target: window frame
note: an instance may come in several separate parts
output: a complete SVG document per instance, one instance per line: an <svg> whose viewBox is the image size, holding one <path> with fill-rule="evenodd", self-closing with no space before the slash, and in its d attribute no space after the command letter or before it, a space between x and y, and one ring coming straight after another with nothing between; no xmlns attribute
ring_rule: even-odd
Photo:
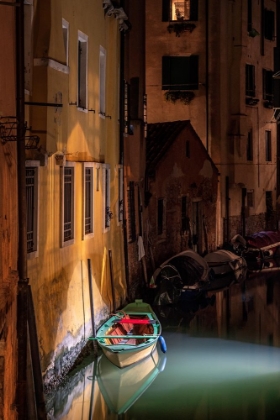
<svg viewBox="0 0 280 420"><path fill-rule="evenodd" d="M69 22L62 18L62 25L63 39L65 50L66 65L68 66L69 64Z"/></svg>
<svg viewBox="0 0 280 420"><path fill-rule="evenodd" d="M99 114L100 116L105 118L106 112L106 52L105 48L100 45L99 56Z"/></svg>
<svg viewBox="0 0 280 420"><path fill-rule="evenodd" d="M88 112L88 36L80 31L78 31L78 39L77 50L78 54L77 59L77 107L79 111ZM81 58L80 54L84 52L85 56L83 63L81 62ZM81 70L83 70L83 75L81 75ZM83 64L83 68L81 68L82 66Z"/></svg>
<svg viewBox="0 0 280 420"><path fill-rule="evenodd" d="M96 166L95 163L91 162L84 162L83 165L83 236L82 238L83 240L91 238L94 236L94 201L95 181L95 177L94 170ZM90 231L86 233L86 213L87 205L86 207L87 193L88 189L86 187L87 179L87 175L86 173L87 169L91 169L91 185L89 186L90 198L90 206L89 210L90 212L90 216L89 216L91 220L90 225Z"/></svg>
<svg viewBox="0 0 280 420"><path fill-rule="evenodd" d="M75 240L75 162L69 162L69 161L65 163L65 165L60 167L61 175L61 248L74 244ZM72 169L72 183L71 205L71 228L72 234L70 239L65 240L65 183L65 171L68 167Z"/></svg>
<svg viewBox="0 0 280 420"><path fill-rule="evenodd" d="M34 183L34 187L33 204L34 208L32 220L33 226L34 226L33 231L33 237L35 241L35 246L33 250L29 252L27 246L27 259L32 259L38 257L39 251L39 176L40 176L39 172L40 162L35 160L28 160L24 162L26 171L30 168L35 169ZM26 217L28 218L28 200L26 196ZM27 196L27 184L26 182L26 194ZM27 230L28 228L28 220L27 223ZM27 234L28 236L28 231Z"/></svg>
<svg viewBox="0 0 280 420"><path fill-rule="evenodd" d="M102 172L103 194L103 227L104 233L110 230L111 223L111 219L113 215L111 209L110 185L111 184L110 179L111 172L110 165L108 164L102 164Z"/></svg>

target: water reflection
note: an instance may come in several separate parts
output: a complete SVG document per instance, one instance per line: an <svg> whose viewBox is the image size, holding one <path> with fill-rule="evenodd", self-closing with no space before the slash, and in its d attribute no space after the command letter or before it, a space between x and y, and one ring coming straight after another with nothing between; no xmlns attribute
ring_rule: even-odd
<svg viewBox="0 0 280 420"><path fill-rule="evenodd" d="M78 419L97 420L138 420L193 419L197 420L212 419L250 419L267 420L280 418L280 334L279 330L280 300L280 273L262 271L239 283L232 284L221 290L209 291L200 301L186 302L183 306L155 308L163 327L163 333L167 346L167 360L164 369L160 369L159 361L163 356L159 348L153 359L149 361L145 369L135 365L127 377L117 368L117 375L114 371L115 367L102 356L76 374L48 403L49 420L74 420Z"/></svg>

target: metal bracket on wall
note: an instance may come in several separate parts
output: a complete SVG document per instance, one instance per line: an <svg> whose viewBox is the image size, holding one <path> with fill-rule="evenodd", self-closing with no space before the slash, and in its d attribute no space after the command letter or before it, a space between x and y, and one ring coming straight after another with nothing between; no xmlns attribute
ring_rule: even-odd
<svg viewBox="0 0 280 420"><path fill-rule="evenodd" d="M10 141L17 141L18 137L17 133L18 127L18 121L15 116L7 116L5 117L0 117L0 138L3 144ZM40 138L36 135L25 136L26 131L31 130L31 127L27 127L27 125L25 122L24 129L23 139L25 142L25 149L38 149L38 145L40 140Z"/></svg>

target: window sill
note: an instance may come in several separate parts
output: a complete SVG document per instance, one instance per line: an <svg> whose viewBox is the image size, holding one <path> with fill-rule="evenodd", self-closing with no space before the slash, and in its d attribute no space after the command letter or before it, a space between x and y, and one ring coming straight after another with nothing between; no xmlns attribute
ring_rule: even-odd
<svg viewBox="0 0 280 420"><path fill-rule="evenodd" d="M64 242L62 242L61 247L62 248L64 248L68 246L73 245L75 241L73 240L75 239L72 239Z"/></svg>
<svg viewBox="0 0 280 420"><path fill-rule="evenodd" d="M190 21L171 21L173 22L169 24L167 28L168 32L170 33L174 32L176 35L176 37L180 37L181 33L185 32L189 32L191 33L196 27L197 26L193 23L188 22Z"/></svg>
<svg viewBox="0 0 280 420"><path fill-rule="evenodd" d="M88 113L88 109L87 108L83 108L78 106L77 109L79 111L86 113Z"/></svg>

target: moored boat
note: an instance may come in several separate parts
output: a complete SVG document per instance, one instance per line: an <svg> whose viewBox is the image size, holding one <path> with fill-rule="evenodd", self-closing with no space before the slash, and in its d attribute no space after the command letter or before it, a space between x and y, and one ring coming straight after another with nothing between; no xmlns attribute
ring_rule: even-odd
<svg viewBox="0 0 280 420"><path fill-rule="evenodd" d="M237 278L242 274L242 270L248 266L245 259L243 256L237 255L230 251L222 249L209 253L204 258L210 268L212 269L216 276L222 276L226 275L230 273L235 273Z"/></svg>
<svg viewBox="0 0 280 420"><path fill-rule="evenodd" d="M98 330L95 338L91 337L92 339L96 339L104 354L113 364L121 368L131 365L140 361L147 357L154 351L158 341L160 338L161 351L166 352L166 346L163 337L161 337L161 325L155 313L149 304L144 302L138 298L135 302L127 305L121 310L119 310L108 319Z"/></svg>
<svg viewBox="0 0 280 420"><path fill-rule="evenodd" d="M255 259L262 260L280 257L280 231L262 231L254 234L243 237L239 234L234 236L231 240L233 246L235 251L240 254L246 259L250 260Z"/></svg>

